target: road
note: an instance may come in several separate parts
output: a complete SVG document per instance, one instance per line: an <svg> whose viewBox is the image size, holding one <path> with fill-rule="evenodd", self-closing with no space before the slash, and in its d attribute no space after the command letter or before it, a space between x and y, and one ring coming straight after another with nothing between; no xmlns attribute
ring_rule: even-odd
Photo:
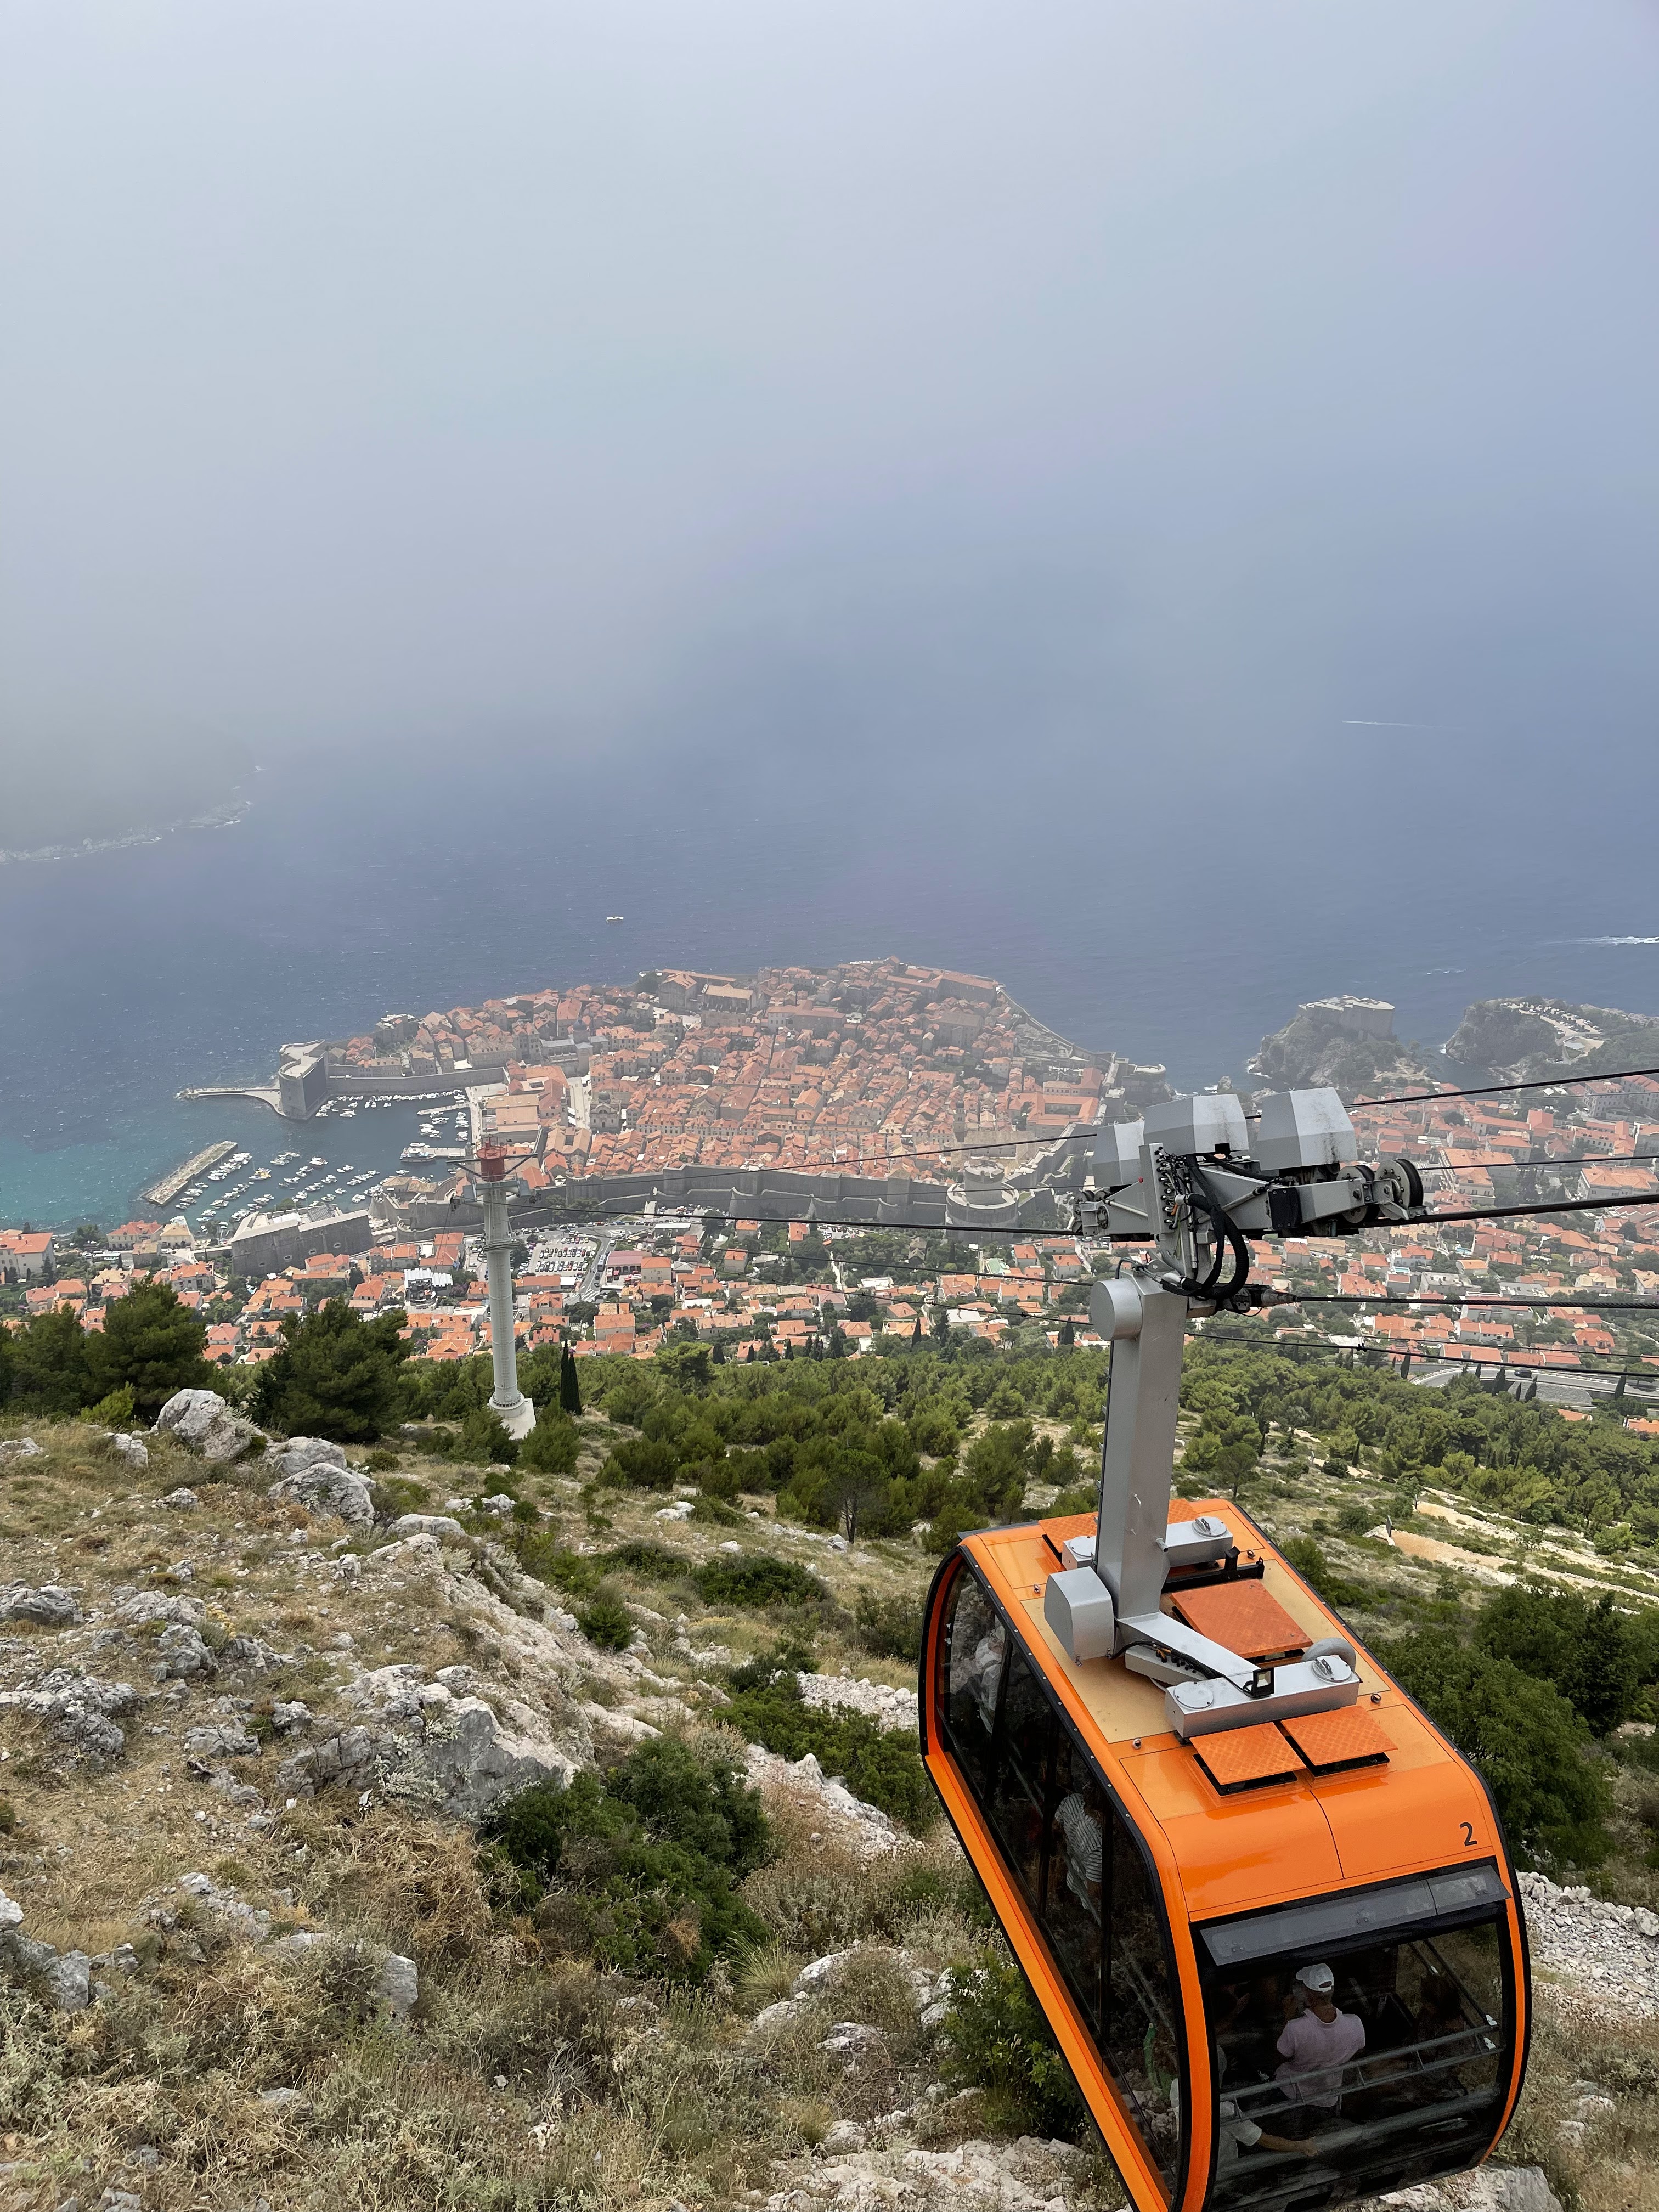
<svg viewBox="0 0 1659 2212"><path fill-rule="evenodd" d="M1588 1408L1594 1399L1612 1397L1617 1388L1617 1376L1559 1371L1540 1367L1529 1371L1538 1384L1538 1401L1582 1410ZM1471 1374L1489 1381L1494 1370L1468 1363L1443 1361L1413 1372L1409 1379L1417 1387L1443 1389L1462 1376ZM1659 1403L1659 1377L1652 1382L1632 1380L1626 1382L1626 1401L1632 1410L1652 1411ZM1504 1371L1512 1375L1525 1371L1510 1364Z"/></svg>

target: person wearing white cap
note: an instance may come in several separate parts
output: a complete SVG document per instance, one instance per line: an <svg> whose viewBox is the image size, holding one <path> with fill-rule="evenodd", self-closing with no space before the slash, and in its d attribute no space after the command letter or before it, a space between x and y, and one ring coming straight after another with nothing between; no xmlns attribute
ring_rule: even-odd
<svg viewBox="0 0 1659 2212"><path fill-rule="evenodd" d="M1299 1968L1287 2006L1291 2012L1276 2046L1283 2062L1275 2070L1287 2104L1305 2108L1310 2124L1317 2114L1334 2114L1340 2106L1342 2068L1365 2047L1365 2031L1363 2021L1338 2008L1334 1999L1334 1977L1329 1966L1322 1960Z"/></svg>

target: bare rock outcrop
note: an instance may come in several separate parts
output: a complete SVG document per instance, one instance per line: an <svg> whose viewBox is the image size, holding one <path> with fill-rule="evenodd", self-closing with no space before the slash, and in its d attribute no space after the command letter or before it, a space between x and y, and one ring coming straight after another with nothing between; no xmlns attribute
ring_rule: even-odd
<svg viewBox="0 0 1659 2212"><path fill-rule="evenodd" d="M23 1908L16 1901L0 1890L0 1972L14 1981L33 1985L58 2010L70 2012L84 2009L94 1996L90 1957L80 1950L60 1952L58 1947L27 1937L22 1930Z"/></svg>
<svg viewBox="0 0 1659 2212"><path fill-rule="evenodd" d="M62 1585L48 1584L35 1588L15 1584L0 1587L0 1620L20 1620L40 1626L54 1627L78 1625L83 1615L72 1591Z"/></svg>
<svg viewBox="0 0 1659 2212"><path fill-rule="evenodd" d="M215 1391L187 1389L175 1393L161 1407L155 1421L157 1431L172 1434L211 1463L231 1463L264 1448L267 1440L262 1431L231 1410L225 1399Z"/></svg>
<svg viewBox="0 0 1659 2212"><path fill-rule="evenodd" d="M374 1525L374 1513L373 1497L367 1478L348 1467L343 1449L337 1443L322 1438L293 1437L271 1455L270 1462L278 1476L269 1494L274 1498L303 1505L309 1511L331 1514L354 1529L367 1530Z"/></svg>
<svg viewBox="0 0 1659 2212"><path fill-rule="evenodd" d="M15 1691L0 1692L0 1711L12 1711L42 1722L70 1765L98 1768L112 1765L125 1750L125 1735L114 1717L131 1712L137 1700L131 1683L107 1680L59 1668Z"/></svg>
<svg viewBox="0 0 1659 2212"><path fill-rule="evenodd" d="M360 1723L316 1737L283 1764L278 1781L293 1796L311 1796L337 1783L358 1790L376 1787L387 1796L424 1802L455 1818L474 1822L517 1791L550 1779L568 1780L576 1762L566 1749L543 1736L507 1728L482 1698L454 1695L444 1684L424 1680L419 1668L393 1665L362 1676L349 1693L365 1717ZM535 1717L520 1706L517 1717L532 1725Z"/></svg>

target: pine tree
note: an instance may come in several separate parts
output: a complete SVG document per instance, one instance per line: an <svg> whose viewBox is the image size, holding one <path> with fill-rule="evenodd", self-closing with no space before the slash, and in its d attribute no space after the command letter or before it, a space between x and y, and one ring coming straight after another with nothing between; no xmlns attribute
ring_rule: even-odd
<svg viewBox="0 0 1659 2212"><path fill-rule="evenodd" d="M404 1316L396 1311L366 1323L343 1300L331 1300L303 1319L289 1315L282 1324L283 1346L275 1358L259 1370L255 1401L259 1419L283 1434L315 1436L345 1443L370 1442L386 1431L401 1411L401 1372L409 1348L400 1334Z"/></svg>
<svg viewBox="0 0 1659 2212"><path fill-rule="evenodd" d="M211 1387L213 1377L202 1356L206 1335L205 1323L181 1303L171 1285L149 1280L107 1305L104 1330L88 1338L87 1357L94 1399L112 1395L126 1387L132 1390L136 1411L151 1422L167 1400L180 1389Z"/></svg>
<svg viewBox="0 0 1659 2212"><path fill-rule="evenodd" d="M88 1339L74 1311L67 1305L59 1305L32 1317L11 1339L13 1365L12 1394L22 1408L68 1416L103 1395L90 1375L88 1352Z"/></svg>

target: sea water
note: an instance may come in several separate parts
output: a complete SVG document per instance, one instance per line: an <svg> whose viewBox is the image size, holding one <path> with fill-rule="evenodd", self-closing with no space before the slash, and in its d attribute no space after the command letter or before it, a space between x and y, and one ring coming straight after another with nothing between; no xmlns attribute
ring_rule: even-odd
<svg viewBox="0 0 1659 2212"><path fill-rule="evenodd" d="M622 979L661 964L730 970L894 954L995 975L1037 1017L1085 1047L1165 1063L1177 1085L1241 1076L1250 1052L1305 999L1350 989L1394 1000L1398 1034L1438 1045L1471 999L1528 992L1659 1012L1659 921L1640 806L1614 808L1564 778L1541 799L1449 765L1415 809L1376 779L1279 793L1242 775L1198 791L1150 776L1134 787L1070 765L1059 781L1018 758L953 782L933 762L843 762L830 753L786 769L728 755L623 775L613 763L519 763L508 808L472 805L451 775L387 775L384 761L330 773L268 766L241 824L80 860L0 869L0 1223L113 1223L142 1211L141 1187L219 1137L264 1162L284 1149L387 1173L418 1132L419 1110L403 1106L296 1126L254 1104L177 1099L181 1086L270 1079L281 1042L360 1033L386 1011L422 1012L551 983ZM242 1196L283 1196L275 1175Z"/></svg>

